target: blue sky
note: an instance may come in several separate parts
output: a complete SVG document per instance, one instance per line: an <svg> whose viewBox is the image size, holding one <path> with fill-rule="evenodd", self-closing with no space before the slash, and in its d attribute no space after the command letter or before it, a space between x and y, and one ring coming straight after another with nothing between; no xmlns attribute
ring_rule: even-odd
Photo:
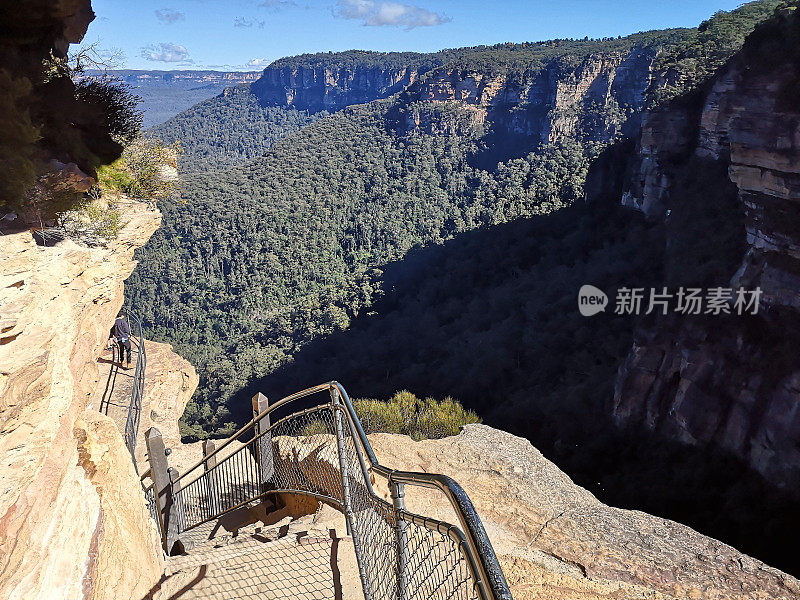
<svg viewBox="0 0 800 600"><path fill-rule="evenodd" d="M443 48L510 42L536 41L561 37L601 37L623 35L651 29L695 26L718 10L729 10L741 5L740 1L714 0L445 0L92 0L97 19L91 24L84 43L98 42L101 48L121 50L124 69L188 69L259 70L276 58L308 52L336 51L354 48L383 51L431 51Z"/></svg>

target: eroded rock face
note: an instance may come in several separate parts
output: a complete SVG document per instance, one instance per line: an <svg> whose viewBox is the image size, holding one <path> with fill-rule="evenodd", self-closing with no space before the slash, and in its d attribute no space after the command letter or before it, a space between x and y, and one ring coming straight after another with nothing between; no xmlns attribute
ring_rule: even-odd
<svg viewBox="0 0 800 600"><path fill-rule="evenodd" d="M624 106L637 112L644 104L644 94L650 80L655 51L651 48L634 48L630 53L610 53L588 57L576 65L560 59L552 60L541 68L522 76L452 68L446 65L428 71L414 67L383 69L376 67L333 68L322 65L314 67L267 67L260 79L252 84L252 91L263 103L312 111L333 110L386 97L404 90L408 92L407 100L424 104L453 103L469 110L469 120L478 124L490 121L508 134L530 138L532 142L556 142L572 135L581 126L592 139L607 140L614 132L611 124L604 119L591 126L580 122L580 111L589 108L595 115L610 108ZM405 118L404 129L462 134L461 129L450 131L447 124L432 121L429 116L412 107ZM636 127L635 118L627 127Z"/></svg>
<svg viewBox="0 0 800 600"><path fill-rule="evenodd" d="M522 77L511 75L439 68L409 90L410 96L424 102L445 102L453 100L478 108L484 119L489 120L510 134L531 137L542 143L554 143L573 135L580 126L591 139L607 141L612 133L605 122L593 127L581 122L581 110L589 109L596 114L602 114L611 104L639 110L644 102L644 94L649 82L655 51L649 48L636 48L627 54L613 53L590 56L574 66L562 60L553 60L532 75Z"/></svg>
<svg viewBox="0 0 800 600"><path fill-rule="evenodd" d="M405 470L444 473L460 483L472 500L492 542L511 587L515 599L693 598L714 599L757 599L800 598L800 581L678 523L642 513L605 506L587 491L579 487L526 440L482 425L468 425L459 436L418 442L400 435L376 434L369 436L378 459L386 466ZM456 518L441 494L406 485L406 499L409 510L451 522ZM382 478L376 477L377 489L389 500Z"/></svg>
<svg viewBox="0 0 800 600"><path fill-rule="evenodd" d="M333 68L324 66L310 67L301 67L266 68L258 81L252 83L251 90L263 102L270 105L290 107L317 112L323 110L334 111L353 104L359 104L387 97L406 88L417 80L421 73L416 67L405 67L394 69L383 69L376 67L358 66L354 68Z"/></svg>
<svg viewBox="0 0 800 600"><path fill-rule="evenodd" d="M779 54L762 49L764 36L750 39L740 54L721 70L703 92L644 118L633 174L622 202L656 218L663 218L682 189L674 183L671 168L701 169L704 161L726 164L745 217L747 251L737 272L731 274L730 287L761 288L760 315L749 319L730 319L702 326L663 321L639 334L618 376L612 413L619 424L643 426L691 444L711 442L735 453L776 484L800 492L800 363L796 346L800 330L800 118L800 106L792 95L800 79L797 62L797 48L787 47ZM798 17L784 16L784 22L777 21L767 39L800 24Z"/></svg>
<svg viewBox="0 0 800 600"><path fill-rule="evenodd" d="M98 382L97 361L123 299L123 281L133 269L133 250L145 243L160 223L160 216L142 203L123 202L121 209L124 226L118 239L105 248L87 248L66 240L55 247L38 247L29 231L0 236L0 455L0 597L12 599L51 598L142 598L162 572L160 542L146 509L143 493L122 437L111 419L99 414L90 401Z"/></svg>

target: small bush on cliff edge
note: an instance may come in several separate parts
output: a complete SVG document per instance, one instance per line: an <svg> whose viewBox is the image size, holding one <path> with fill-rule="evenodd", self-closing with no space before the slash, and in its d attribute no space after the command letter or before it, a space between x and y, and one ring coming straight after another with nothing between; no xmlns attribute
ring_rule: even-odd
<svg viewBox="0 0 800 600"><path fill-rule="evenodd" d="M177 161L182 151L178 141L168 146L156 139L140 137L127 145L120 159L98 169L98 183L103 192L112 195L122 193L154 203L173 196L178 190L179 179L177 173Z"/></svg>
<svg viewBox="0 0 800 600"><path fill-rule="evenodd" d="M481 422L479 418L472 410L465 410L461 404L449 397L441 401L430 398L421 399L406 390L395 393L388 401L369 399L354 400L354 408L367 434L374 433L390 433L408 435L415 440L434 439L457 435L464 425Z"/></svg>
<svg viewBox="0 0 800 600"><path fill-rule="evenodd" d="M102 245L107 241L116 239L122 226L120 213L117 207L99 194L93 191L78 202L70 210L60 213L58 217L58 224L66 236L72 239L80 240L89 245Z"/></svg>

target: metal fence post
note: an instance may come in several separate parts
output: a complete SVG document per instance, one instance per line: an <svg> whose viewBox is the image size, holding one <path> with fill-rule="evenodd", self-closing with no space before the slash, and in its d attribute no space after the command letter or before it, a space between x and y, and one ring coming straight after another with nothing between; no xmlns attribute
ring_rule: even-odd
<svg viewBox="0 0 800 600"><path fill-rule="evenodd" d="M338 389L332 387L331 394L336 432L336 438L342 484L343 503L345 508L347 534L352 536L352 525L353 515L350 491L348 466L344 448L344 434L340 406L339 394Z"/></svg>
<svg viewBox="0 0 800 600"><path fill-rule="evenodd" d="M374 600L374 594L365 570L365 564L359 537L354 525L354 514L352 504L348 465L344 444L345 435L342 419L342 408L339 397L339 390L333 385L330 389L331 401L336 431L336 439L342 485L342 491L347 533L352 537L364 593L366 600Z"/></svg>
<svg viewBox="0 0 800 600"><path fill-rule="evenodd" d="M273 452L270 428L270 419L269 415L265 415L255 424L254 433L256 436L262 434L255 445L256 459L259 469L260 485L260 492L264 492L269 484L273 482L275 473ZM255 418L260 414L269 408L269 401L262 393L258 393L252 398L253 416Z"/></svg>
<svg viewBox="0 0 800 600"><path fill-rule="evenodd" d="M172 481L170 476L166 450L161 432L153 426L146 431L145 438L152 477L154 484L155 497L163 546L168 555L177 538L177 517L173 508L173 488Z"/></svg>
<svg viewBox="0 0 800 600"><path fill-rule="evenodd" d="M408 597L408 571L409 553L407 532L408 524L401 516L401 512L405 510L405 504L404 499L405 495L403 483L396 482L389 478L389 486L395 514L395 538L397 557L397 578L398 600L406 600Z"/></svg>
<svg viewBox="0 0 800 600"><path fill-rule="evenodd" d="M217 455L206 458L216 450L216 446L214 440L204 440L202 446L204 459L203 464L207 487L207 503L208 517L210 517L219 511L219 501L218 496L220 492L220 487L218 483L218 474L215 469L217 462Z"/></svg>

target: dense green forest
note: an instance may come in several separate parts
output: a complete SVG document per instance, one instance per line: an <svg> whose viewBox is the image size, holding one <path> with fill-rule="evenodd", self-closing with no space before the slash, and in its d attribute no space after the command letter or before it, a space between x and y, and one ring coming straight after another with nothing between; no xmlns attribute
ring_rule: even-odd
<svg viewBox="0 0 800 600"><path fill-rule="evenodd" d="M456 136L396 135L384 125L383 114L388 101L351 108L321 120L280 142L262 158L229 171L187 178L183 188L190 205L163 203L164 225L140 254L141 262L129 282L129 295L156 337L174 342L178 350L200 368L205 383L185 414L186 432L198 437L229 422L227 402L251 377L268 373L288 360L304 342L344 327L371 302L380 285L378 267L399 258L414 246L440 243L460 232L566 206L580 196L590 151L576 143L547 149L499 168L494 176L470 167L467 160L478 140Z"/></svg>
<svg viewBox="0 0 800 600"><path fill-rule="evenodd" d="M262 107L251 91L248 83L225 89L223 94L197 104L149 130L149 135L171 143L176 140L180 142L184 152L180 165L181 172L210 171L239 164L263 155L277 140L328 114L323 112L312 115L302 111L277 107Z"/></svg>
<svg viewBox="0 0 800 600"><path fill-rule="evenodd" d="M182 201L163 202L164 225L140 253L140 264L127 285L129 297L137 304L155 338L169 341L198 367L204 382L186 412L184 434L196 437L230 430L232 397L253 378L265 376L292 359L303 345L313 339L344 328L382 293L381 269L416 247L443 243L460 233L560 209L583 197L583 183L589 163L601 147L579 135L556 145L545 145L520 158L508 160L484 171L473 158L505 143L479 127L457 128L459 135L429 135L418 130L408 134L395 128L391 118L409 102L407 95L346 109L299 128L316 117L290 110L261 106L243 85L225 93L226 105L213 98L172 119L154 134L169 130L208 166L223 163L228 153L263 155L245 165L223 172L185 176ZM743 38L758 16L765 17L775 2L760 2L712 17L695 36L683 34L685 48L709 48L718 61L719 48L736 49L712 36ZM675 32L652 32L627 39L568 43L592 54L603 42L614 48L648 40L675 40ZM469 111L456 105L429 109L431 118L453 122L469 119ZM480 49L502 61L512 49L495 47ZM362 53L331 54L353 60ZM529 45L535 55L547 44ZM388 55L368 52L371 61Z"/></svg>
<svg viewBox="0 0 800 600"><path fill-rule="evenodd" d="M271 63L269 67L275 69L313 69L322 67L333 70L362 68L367 69L377 68L384 70L391 70L407 68L414 68L421 72L425 72L433 68L440 66L461 55L471 52L480 47L470 48L449 49L431 53L403 52L383 52L356 50L351 50L339 52L326 52L305 54L281 58Z"/></svg>
<svg viewBox="0 0 800 600"><path fill-rule="evenodd" d="M654 71L656 85L652 86L648 94L648 106L653 107L679 96L694 88L707 79L733 55L743 44L746 36L753 30L756 25L771 15L777 7L786 3L779 0L763 0L745 4L731 12L720 11L696 29L688 30L685 36L665 46L656 63Z"/></svg>
<svg viewBox="0 0 800 600"><path fill-rule="evenodd" d="M417 101L407 93L322 116L264 108L242 87L226 96L237 107L228 115L225 97L210 100L166 123L181 135L198 135L194 154L206 152L201 168L225 165L227 153L257 157L242 166L184 177L182 200L161 202L164 224L138 256L140 263L125 288L152 338L168 341L198 368L202 383L186 410L180 429L187 440L225 434L248 416L249 397L255 389L275 398L322 379L339 378L355 396L385 399L403 388L422 396L455 397L487 422L524 435L575 478L607 501L676 518L783 565L781 545L797 529L790 502L777 492L770 497L768 522L742 509L764 496L765 485L733 460L707 452L704 461L688 450L612 432L607 416L616 371L629 350L636 321L606 313L587 321L574 309L577 291L585 282L603 286L710 285L728 281L743 252L743 219L726 173L711 165L702 173L680 173L685 194L666 227L619 208L620 181L606 181L584 201L597 168L622 164L634 146L629 139L606 145L593 141L586 126L559 143L538 145L518 158L484 162L475 158L497 152L506 141L456 103L437 107L413 105L444 125L437 134L399 127L397 116ZM713 17L696 30L651 32L617 40L566 40L475 49L448 57L471 69L502 69L527 77L555 56L566 65L603 50L618 51L649 42L661 49L648 99L653 107L696 87L740 47L746 34L777 5L765 0ZM360 52L284 59L287 66L309 66L325 60L357 61ZM369 64L400 59L370 52ZM770 536L759 538L758 528L768 528ZM793 524L783 532L776 529L780 522Z"/></svg>

